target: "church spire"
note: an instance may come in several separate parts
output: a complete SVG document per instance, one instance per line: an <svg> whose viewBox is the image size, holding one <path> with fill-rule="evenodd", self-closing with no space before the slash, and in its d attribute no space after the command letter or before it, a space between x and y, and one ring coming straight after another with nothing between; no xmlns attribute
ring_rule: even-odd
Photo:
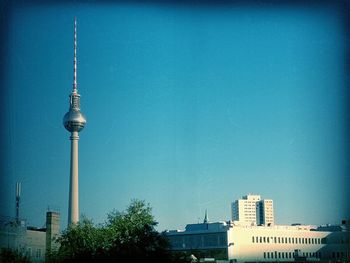
<svg viewBox="0 0 350 263"><path fill-rule="evenodd" d="M208 217L207 208L205 211L205 215L203 223L207 224L209 221Z"/></svg>

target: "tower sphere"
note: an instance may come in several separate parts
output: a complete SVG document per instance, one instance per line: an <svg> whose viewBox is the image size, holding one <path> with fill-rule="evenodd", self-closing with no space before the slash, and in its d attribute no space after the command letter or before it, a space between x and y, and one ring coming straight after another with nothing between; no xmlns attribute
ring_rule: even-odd
<svg viewBox="0 0 350 263"><path fill-rule="evenodd" d="M70 109L64 116L63 121L64 127L70 132L80 132L84 127L86 123L86 119L84 115L84 114L79 111L74 110Z"/></svg>

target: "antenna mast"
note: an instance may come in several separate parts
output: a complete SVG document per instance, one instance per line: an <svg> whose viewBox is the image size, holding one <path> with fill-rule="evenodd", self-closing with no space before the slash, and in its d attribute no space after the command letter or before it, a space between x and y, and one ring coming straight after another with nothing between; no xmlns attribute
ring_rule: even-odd
<svg viewBox="0 0 350 263"><path fill-rule="evenodd" d="M76 31L77 25L76 27L77 23L76 17L74 17L74 52L73 69L73 92L77 93L77 29Z"/></svg>
<svg viewBox="0 0 350 263"><path fill-rule="evenodd" d="M20 182L16 182L16 222L19 223L19 214L20 202L21 188L21 184Z"/></svg>

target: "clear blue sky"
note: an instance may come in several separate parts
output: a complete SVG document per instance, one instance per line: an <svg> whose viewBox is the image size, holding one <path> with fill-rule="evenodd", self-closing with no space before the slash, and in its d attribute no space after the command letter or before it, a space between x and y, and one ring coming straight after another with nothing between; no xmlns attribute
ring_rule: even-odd
<svg viewBox="0 0 350 263"><path fill-rule="evenodd" d="M69 107L68 96L72 89L73 61L73 17L78 19L78 89L81 95L81 107L88 120L86 127L80 134L79 148L80 212L98 223L106 220L106 214L114 209L124 210L133 198L142 199L151 204L160 230L184 228L185 224L203 220L206 208L211 221L230 219L230 203L249 192L274 200L276 224L300 223L311 224L339 223L341 219L350 218L347 188L349 181L347 166L347 81L346 74L347 38L342 17L333 5L298 6L274 5L186 4L139 3L126 1L119 4L98 4L16 5L9 16L3 65L6 103L3 131L5 144L3 148L3 198L0 203L2 214L14 216L14 182L22 181L21 215L30 225L43 226L47 206L60 209L63 228L67 224L70 136L61 123Z"/></svg>

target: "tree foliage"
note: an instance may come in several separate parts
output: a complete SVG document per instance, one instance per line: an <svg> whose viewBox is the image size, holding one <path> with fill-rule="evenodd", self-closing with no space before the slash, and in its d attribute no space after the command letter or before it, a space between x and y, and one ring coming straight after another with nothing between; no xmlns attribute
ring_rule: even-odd
<svg viewBox="0 0 350 263"><path fill-rule="evenodd" d="M133 200L125 212L114 211L108 214L106 222L100 225L94 225L92 221L86 218L82 218L78 223L67 228L57 240L60 244L60 248L58 252L50 255L50 261L55 262L82 262L93 261L114 262L116 261L123 262L127 261L132 262L136 261L157 262L186 262L185 258L170 252L167 238L162 235L155 230L156 222L151 212L151 207L143 201L137 200Z"/></svg>
<svg viewBox="0 0 350 263"><path fill-rule="evenodd" d="M18 250L15 250L3 248L0 251L0 263L29 263L30 261L29 257L24 253Z"/></svg>

